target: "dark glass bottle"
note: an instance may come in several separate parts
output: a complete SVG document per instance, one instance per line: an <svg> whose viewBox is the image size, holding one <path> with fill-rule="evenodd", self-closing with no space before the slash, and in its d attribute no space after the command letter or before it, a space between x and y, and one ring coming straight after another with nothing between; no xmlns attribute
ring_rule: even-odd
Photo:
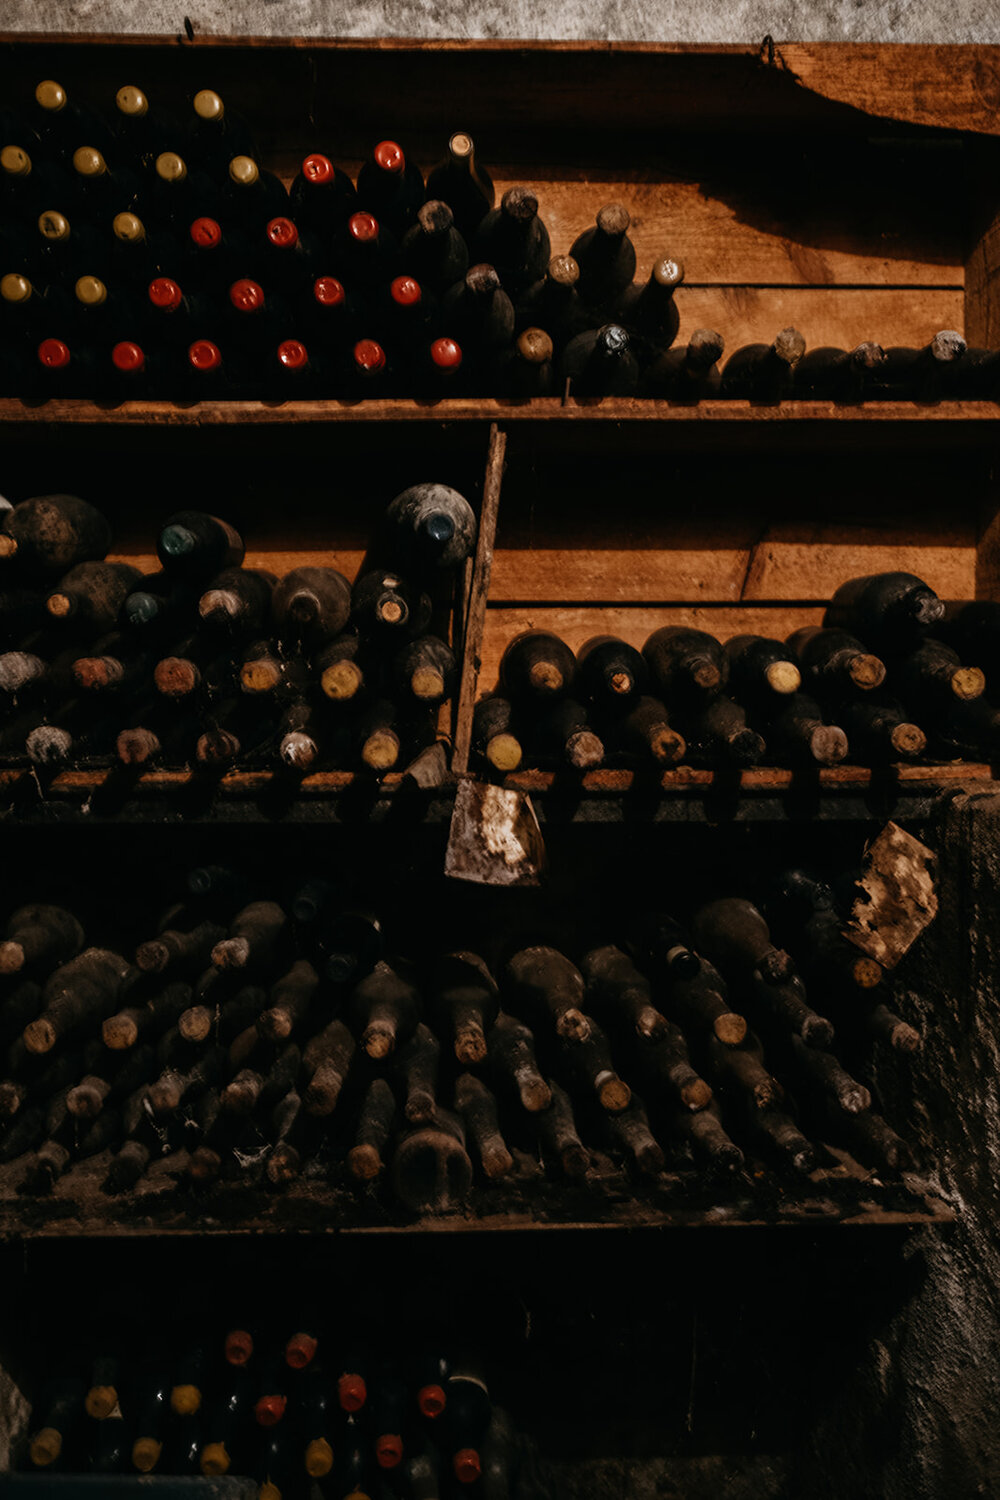
<svg viewBox="0 0 1000 1500"><path fill-rule="evenodd" d="M578 334L568 342L562 354L560 377L570 396L579 397L627 396L635 393L639 378L639 363L633 350L629 334L621 324L613 323Z"/></svg>
<svg viewBox="0 0 1000 1500"><path fill-rule="evenodd" d="M357 209L357 197L354 186L347 174L337 167L329 155L319 152L311 152L302 160L299 170L289 189L290 206L294 217L305 228L328 234L338 232L349 215Z"/></svg>
<svg viewBox="0 0 1000 1500"><path fill-rule="evenodd" d="M491 265L483 263L471 266L463 279L446 292L442 305L442 321L477 359L508 346L513 338L515 325L514 305L503 287L497 270Z"/></svg>
<svg viewBox="0 0 1000 1500"><path fill-rule="evenodd" d="M0 559L21 577L34 582L57 579L81 562L103 560L111 544L110 526L103 514L88 502L73 494L39 495L21 502L0 517Z"/></svg>
<svg viewBox="0 0 1000 1500"><path fill-rule="evenodd" d="M357 183L358 205L391 228L400 237L414 221L424 198L424 186L422 174L414 161L408 158L399 143L387 139L378 143L359 171Z"/></svg>
<svg viewBox="0 0 1000 1500"><path fill-rule="evenodd" d="M575 658L569 647L557 636L550 632L530 629L513 638L504 649L499 668L499 680L502 691L515 701L542 703L568 691L575 672Z"/></svg>
<svg viewBox="0 0 1000 1500"><path fill-rule="evenodd" d="M453 212L447 203L439 200L429 200L420 207L415 223L406 231L401 243L401 258L408 272L434 292L441 294L464 277L469 265L468 249L454 222Z"/></svg>
<svg viewBox="0 0 1000 1500"><path fill-rule="evenodd" d="M762 343L740 347L729 357L722 374L721 395L728 397L737 397L759 402L774 402L791 396L794 388L794 372L806 349L805 340L796 329L790 327L781 331L770 346Z"/></svg>
<svg viewBox="0 0 1000 1500"><path fill-rule="evenodd" d="M504 194L499 207L489 211L479 224L472 249L477 258L492 265L496 270L504 287L511 296L517 296L544 275L551 256L551 249L548 230L538 214L538 201L533 192L522 186L513 186Z"/></svg>
<svg viewBox="0 0 1000 1500"><path fill-rule="evenodd" d="M683 626L664 626L653 632L643 646L643 655L649 668L653 685L669 704L675 700L709 696L721 690L727 684L729 673L729 660L723 647L718 640L707 632Z"/></svg>
<svg viewBox="0 0 1000 1500"><path fill-rule="evenodd" d="M457 567L472 551L476 541L477 527L475 514L469 502L455 489L442 483L428 482L412 486L396 496L387 507L384 520L384 535L387 554L404 569L416 575Z"/></svg>
<svg viewBox="0 0 1000 1500"><path fill-rule="evenodd" d="M723 336L711 329L695 329L686 346L669 349L653 358L644 368L641 379L641 394L687 403L719 397L721 387L721 374L718 364L726 346Z"/></svg>
<svg viewBox="0 0 1000 1500"><path fill-rule="evenodd" d="M879 658L868 652L861 641L847 630L811 626L802 628L788 637L786 647L799 663L806 687L821 697L848 697L877 688L885 681L886 667Z"/></svg>
<svg viewBox="0 0 1000 1500"><path fill-rule="evenodd" d="M466 132L456 132L450 137L447 157L432 169L427 179L426 190L428 199L441 199L452 209L456 226L466 241L471 241L482 220L495 203L495 191L491 176L476 160L473 138Z"/></svg>
<svg viewBox="0 0 1000 1500"><path fill-rule="evenodd" d="M569 252L579 267L578 294L588 306L598 308L609 306L632 283L636 267L636 252L628 234L630 215L622 204L614 203L603 206L598 213L595 225L576 238Z"/></svg>
<svg viewBox="0 0 1000 1500"><path fill-rule="evenodd" d="M245 548L242 538L229 523L203 511L191 509L174 513L162 524L157 541L157 555L166 573L186 582L210 578L226 569L238 568L243 560Z"/></svg>
<svg viewBox="0 0 1000 1500"><path fill-rule="evenodd" d="M889 654L900 653L914 648L944 615L944 604L923 580L907 572L887 572L853 578L837 587L824 616L823 625L854 632L872 650Z"/></svg>
<svg viewBox="0 0 1000 1500"><path fill-rule="evenodd" d="M836 401L852 403L863 401L873 395L886 361L885 351L877 343L865 342L850 350L824 346L808 351L799 362L794 376L794 395L804 398L828 398Z"/></svg>

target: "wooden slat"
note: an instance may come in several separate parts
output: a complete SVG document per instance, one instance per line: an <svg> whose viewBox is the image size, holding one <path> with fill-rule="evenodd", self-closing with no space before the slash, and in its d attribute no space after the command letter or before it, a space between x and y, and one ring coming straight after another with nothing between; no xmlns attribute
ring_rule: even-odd
<svg viewBox="0 0 1000 1500"><path fill-rule="evenodd" d="M606 535L599 535L597 520L559 532L561 517L536 519L536 539L531 547L510 547L503 532L495 555L491 602L537 600L541 601L722 602L826 599L847 576L898 569L924 577L943 598L973 597L976 589L977 551L975 517L971 514L931 527L898 520L862 527L827 521L780 521L769 524L750 513L745 519L717 513L714 508L701 520L661 518L658 525L628 527L614 511L606 511Z"/></svg>
<svg viewBox="0 0 1000 1500"><path fill-rule="evenodd" d="M828 345L850 348L870 339L885 345L924 346L939 329L964 329L964 298L961 290L937 289L921 291L917 297L907 288L823 288L681 287L676 294L680 323L677 342L685 342L696 327L711 327L723 334L728 352L758 340L769 343L782 328L793 324L803 335L809 347Z"/></svg>
<svg viewBox="0 0 1000 1500"><path fill-rule="evenodd" d="M452 767L456 773L464 773L468 766L471 743L472 718L480 667L481 639L489 592L506 445L506 434L494 424L491 428L474 564L464 629L461 675L456 713L456 723Z"/></svg>
<svg viewBox="0 0 1000 1500"><path fill-rule="evenodd" d="M593 634L616 634L640 648L653 630L667 624L683 624L706 630L723 640L745 631L783 638L801 626L822 623L823 605L781 605L770 609L757 605L710 608L667 606L661 608L639 607L500 607L487 610L482 647L482 662L479 678L481 690L489 690L497 683L500 658L507 642L521 631L536 628L559 634L575 652Z"/></svg>

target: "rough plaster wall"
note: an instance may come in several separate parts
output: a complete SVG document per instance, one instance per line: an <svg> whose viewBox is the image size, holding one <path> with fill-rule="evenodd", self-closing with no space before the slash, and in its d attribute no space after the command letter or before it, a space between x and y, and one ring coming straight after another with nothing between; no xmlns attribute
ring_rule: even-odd
<svg viewBox="0 0 1000 1500"><path fill-rule="evenodd" d="M815 1429L794 1494L805 1484L814 1500L875 1496L882 1500L969 1500L1000 1495L1000 1431L991 1416L1000 1408L1000 998L996 976L1000 973L1000 797L980 794L955 798L927 840L937 851L941 911L910 974L920 987L924 1049L914 1062L889 1059L872 1081L883 1097L893 1101L892 1118L906 1118L906 1100L919 1099L906 1138L920 1140L960 1218L951 1229L915 1234L900 1259L899 1273L913 1288L905 1307L870 1345L843 1399Z"/></svg>
<svg viewBox="0 0 1000 1500"><path fill-rule="evenodd" d="M897 0L778 0L773 4L752 0L652 0L410 0L186 0L68 0L68 4L53 0L0 0L0 29L170 33L179 32L187 15L197 31L222 34L370 37L376 36L419 37L636 40L757 44L768 33L778 40L932 42L945 43L1000 42L1000 9L994 0Z"/></svg>

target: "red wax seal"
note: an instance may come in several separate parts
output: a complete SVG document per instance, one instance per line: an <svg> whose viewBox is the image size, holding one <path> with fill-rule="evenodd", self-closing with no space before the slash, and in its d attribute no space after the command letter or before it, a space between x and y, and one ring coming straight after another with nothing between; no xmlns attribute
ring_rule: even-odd
<svg viewBox="0 0 1000 1500"><path fill-rule="evenodd" d="M221 243L222 235L221 226L214 219L207 217L200 217L191 223L189 232L191 239L196 246L203 249L209 249L217 247Z"/></svg>
<svg viewBox="0 0 1000 1500"><path fill-rule="evenodd" d="M46 369L63 369L70 363L70 350L63 342L55 338L48 338L38 346L37 355L39 361Z"/></svg>
<svg viewBox="0 0 1000 1500"><path fill-rule="evenodd" d="M318 1340L306 1333L295 1333L288 1341L285 1350L285 1361L291 1368L299 1370L304 1368L311 1362L315 1355L318 1347Z"/></svg>
<svg viewBox="0 0 1000 1500"><path fill-rule="evenodd" d="M137 343L130 341L123 341L115 345L112 351L112 360L116 368L122 373L135 373L142 370L145 363L144 352Z"/></svg>
<svg viewBox="0 0 1000 1500"><path fill-rule="evenodd" d="M294 248L299 238L297 227L291 219L282 216L274 218L267 224L266 231L267 237L271 244L277 248L284 249Z"/></svg>
<svg viewBox="0 0 1000 1500"><path fill-rule="evenodd" d="M290 370L299 370L308 365L309 359L307 350L304 344L297 340L285 340L278 346L277 357L282 366Z"/></svg>
<svg viewBox="0 0 1000 1500"><path fill-rule="evenodd" d="M324 307L342 306L346 299L346 294L343 285L335 278L331 276L323 276L314 281L313 292L315 300Z"/></svg>
<svg viewBox="0 0 1000 1500"><path fill-rule="evenodd" d="M377 166L384 171L395 174L401 173L405 167L405 156L399 144L391 140L385 140L376 145L373 155Z"/></svg>
<svg viewBox="0 0 1000 1500"><path fill-rule="evenodd" d="M375 340L365 339L358 342L354 348L354 360L359 369L368 373L374 372L383 368L386 362L385 354L382 348Z"/></svg>
<svg viewBox="0 0 1000 1500"><path fill-rule="evenodd" d="M379 223L371 213L361 211L351 215L348 221L348 232L353 240L364 243L377 241L379 233Z"/></svg>
<svg viewBox="0 0 1000 1500"><path fill-rule="evenodd" d="M221 353L215 344L207 340L200 340L192 343L188 351L188 360L192 367L199 371L209 371L218 368L221 363ZM226 1356L230 1363L241 1363L250 1357L248 1352L243 1361L233 1358L229 1351L230 1341L236 1339L239 1335L232 1335L227 1339Z"/></svg>
<svg viewBox="0 0 1000 1500"><path fill-rule="evenodd" d="M474 1449L466 1448L455 1453L453 1461L453 1469L456 1477L461 1484L473 1484L481 1475L481 1464L478 1452Z"/></svg>
<svg viewBox="0 0 1000 1500"><path fill-rule="evenodd" d="M229 297L231 304L237 311L248 314L260 311L264 308L264 293L259 284L247 278L242 278L232 284L229 290Z"/></svg>
<svg viewBox="0 0 1000 1500"><path fill-rule="evenodd" d="M301 165L301 172L304 179L307 183L321 185L333 180L335 176L335 167L328 157L320 153L311 153L305 157Z"/></svg>
<svg viewBox="0 0 1000 1500"><path fill-rule="evenodd" d="M360 1375L352 1373L345 1373L338 1378L338 1398L342 1409L349 1413L355 1413L363 1408L367 1397L367 1389L365 1381Z"/></svg>
<svg viewBox="0 0 1000 1500"><path fill-rule="evenodd" d="M392 281L390 287L390 295L396 304L403 307L411 307L419 304L422 299L422 291L419 284L414 278L407 276L399 276Z"/></svg>
<svg viewBox="0 0 1000 1500"><path fill-rule="evenodd" d="M229 1364L239 1366L245 1365L250 1360L254 1348L253 1339L248 1330L234 1329L227 1333L224 1345L224 1355ZM204 349L212 351L218 356L218 351L209 341L203 341L191 346L190 354L193 355L196 349Z"/></svg>
<svg viewBox="0 0 1000 1500"><path fill-rule="evenodd" d="M430 1418L435 1418L441 1415L446 1406L446 1394L442 1386L434 1383L421 1388L418 1393L418 1406L424 1416Z"/></svg>
<svg viewBox="0 0 1000 1500"><path fill-rule="evenodd" d="M394 1468L401 1462L403 1455L403 1444L400 1436L393 1434L383 1434L377 1438L375 1446L376 1458L380 1467L384 1469Z"/></svg>
<svg viewBox="0 0 1000 1500"><path fill-rule="evenodd" d="M281 1420L286 1410L287 1400L285 1396L276 1394L259 1398L255 1406L255 1418L258 1425L267 1428L275 1427Z"/></svg>
<svg viewBox="0 0 1000 1500"><path fill-rule="evenodd" d="M182 292L180 286L169 277L157 277L149 284L148 291L149 298L154 307L166 311L176 310L180 306L182 299Z"/></svg>
<svg viewBox="0 0 1000 1500"><path fill-rule="evenodd" d="M462 351L456 341L446 336L433 341L430 347L431 360L436 367L446 371L458 369L462 362Z"/></svg>

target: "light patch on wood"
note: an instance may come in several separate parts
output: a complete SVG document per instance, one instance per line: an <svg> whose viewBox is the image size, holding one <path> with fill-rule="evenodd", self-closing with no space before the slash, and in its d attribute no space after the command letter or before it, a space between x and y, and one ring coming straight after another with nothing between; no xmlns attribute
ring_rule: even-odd
<svg viewBox="0 0 1000 1500"><path fill-rule="evenodd" d="M458 785L445 860L445 874L450 877L496 886L537 885L544 867L545 855L541 832L529 798L525 793L464 779Z"/></svg>
<svg viewBox="0 0 1000 1500"><path fill-rule="evenodd" d="M938 900L932 868L933 851L891 821L869 846L865 855L859 893L843 935L888 970L896 966L938 912Z"/></svg>

